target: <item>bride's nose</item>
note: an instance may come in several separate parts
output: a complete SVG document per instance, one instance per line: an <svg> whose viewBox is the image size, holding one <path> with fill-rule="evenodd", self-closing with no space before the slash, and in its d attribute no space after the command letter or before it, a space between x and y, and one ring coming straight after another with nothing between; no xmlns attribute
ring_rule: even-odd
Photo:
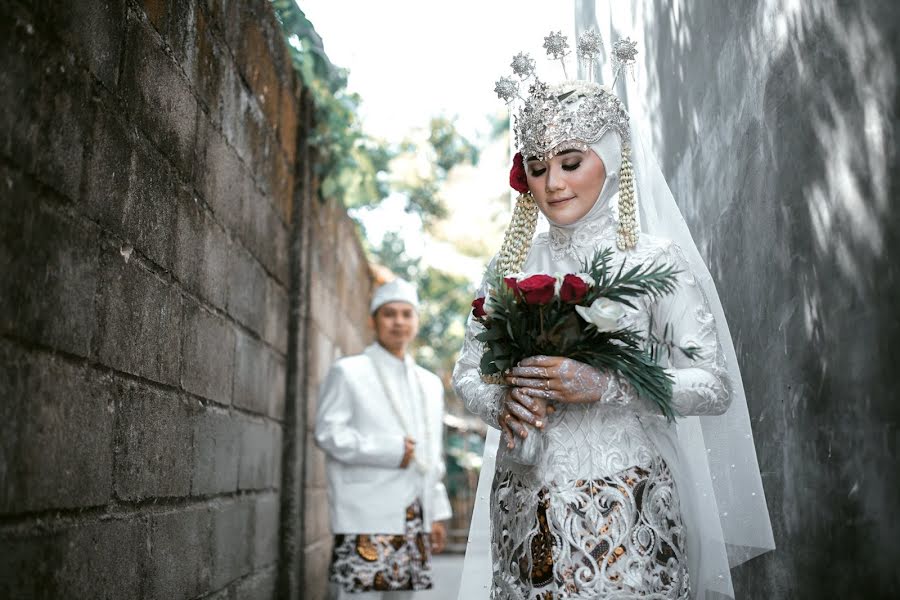
<svg viewBox="0 0 900 600"><path fill-rule="evenodd" d="M545 182L545 192L550 193L563 189L565 185L563 178L563 172L560 166L554 165L548 165L547 170L547 176Z"/></svg>

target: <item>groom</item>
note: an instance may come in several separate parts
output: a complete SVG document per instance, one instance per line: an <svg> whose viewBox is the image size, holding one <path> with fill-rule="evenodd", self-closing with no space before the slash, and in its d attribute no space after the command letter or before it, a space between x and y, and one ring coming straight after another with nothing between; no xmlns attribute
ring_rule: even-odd
<svg viewBox="0 0 900 600"><path fill-rule="evenodd" d="M442 455L443 384L439 378L416 364L407 352L418 331L418 297L413 285L397 278L377 289L370 306L376 341L361 354L340 359L331 368L320 390L315 435L316 443L326 454L332 530L335 536L329 579L332 599L408 598L410 592L432 587L431 552L442 552L447 537L443 521L451 516L449 501L442 480L445 470Z"/></svg>

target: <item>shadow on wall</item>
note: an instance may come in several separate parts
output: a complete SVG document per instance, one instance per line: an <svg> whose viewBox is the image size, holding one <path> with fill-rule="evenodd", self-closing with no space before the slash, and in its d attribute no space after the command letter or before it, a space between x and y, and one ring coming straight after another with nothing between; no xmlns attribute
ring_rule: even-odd
<svg viewBox="0 0 900 600"><path fill-rule="evenodd" d="M897 60L900 55L900 5L890 1L785 3L774 0L734 3L656 1L645 11L647 94L659 100L654 123L662 166L717 282L740 358L778 550L735 570L735 590L747 598L875 597L900 591L896 565L900 559L898 423L896 348L900 347L900 326L894 301L900 296L900 267L890 259L900 256L898 197L900 180L897 170Z"/></svg>

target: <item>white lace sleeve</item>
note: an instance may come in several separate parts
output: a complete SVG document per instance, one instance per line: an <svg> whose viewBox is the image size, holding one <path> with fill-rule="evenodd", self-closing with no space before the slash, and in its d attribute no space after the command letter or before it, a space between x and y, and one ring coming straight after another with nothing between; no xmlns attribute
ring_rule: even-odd
<svg viewBox="0 0 900 600"><path fill-rule="evenodd" d="M468 410L477 415L489 425L499 429L498 418L501 400L505 392L504 386L486 383L481 378L479 367L483 351L483 344L474 337L484 331L484 327L470 314L467 321L465 340L452 374L452 382L457 395L462 398ZM486 284L483 280L477 295L484 296L486 292Z"/></svg>
<svg viewBox="0 0 900 600"><path fill-rule="evenodd" d="M659 258L679 270L678 287L674 293L665 297L650 307L652 332L658 340L679 346L697 348L693 358L689 358L677 349L663 347L661 358L673 380L672 404L678 415L717 415L726 411L730 403L730 393L723 349L719 342L713 316L703 290L698 285L680 248L673 243L667 244ZM616 405L634 404L636 410L646 413L659 413L649 401L638 399L630 383L617 374L610 378L601 398L602 403Z"/></svg>
<svg viewBox="0 0 900 600"><path fill-rule="evenodd" d="M668 340L679 346L697 348L694 357L690 358L677 349L672 349L668 354L669 373L673 376L673 406L680 415L716 415L724 413L730 405L730 391L724 353L719 341L715 321L705 294L698 284L687 260L678 246L674 242L665 248L664 259L681 271L678 277L679 285L675 293L660 300L652 309L654 333L659 339L665 341L665 328L668 323Z"/></svg>

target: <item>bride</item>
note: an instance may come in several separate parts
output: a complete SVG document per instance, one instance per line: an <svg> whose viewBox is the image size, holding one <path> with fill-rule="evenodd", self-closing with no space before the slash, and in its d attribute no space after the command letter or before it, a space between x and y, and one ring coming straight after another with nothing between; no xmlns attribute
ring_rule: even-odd
<svg viewBox="0 0 900 600"><path fill-rule="evenodd" d="M502 249L489 266L504 273L577 273L584 259L601 247L614 250L613 265L666 265L679 270L677 291L670 295L622 309L619 322L664 343L660 359L673 383L672 404L680 417L672 424L621 377L564 357L536 356L523 360L498 383L482 377L478 369L484 346L474 339L484 328L475 318L468 319L466 341L453 374L454 386L468 408L491 426L459 598L474 599L638 598L678 599L734 596L729 569L774 547L735 352L714 284L658 168L634 135L623 103L608 89L588 81L567 81L551 86L535 78L526 95L519 95L519 82L534 76L534 60L520 53L512 63L516 77L501 78L495 91L504 99L523 103L515 116L516 154L510 184L521 192ZM599 51L599 36L589 31L578 42L579 57L589 60ZM551 34L544 42L551 58L563 58L567 44L561 34ZM635 58L633 44L617 42L612 57L620 68ZM550 223L549 231L533 237L538 209ZM683 354L677 348L692 347L698 351ZM480 296L490 295L483 283Z"/></svg>

